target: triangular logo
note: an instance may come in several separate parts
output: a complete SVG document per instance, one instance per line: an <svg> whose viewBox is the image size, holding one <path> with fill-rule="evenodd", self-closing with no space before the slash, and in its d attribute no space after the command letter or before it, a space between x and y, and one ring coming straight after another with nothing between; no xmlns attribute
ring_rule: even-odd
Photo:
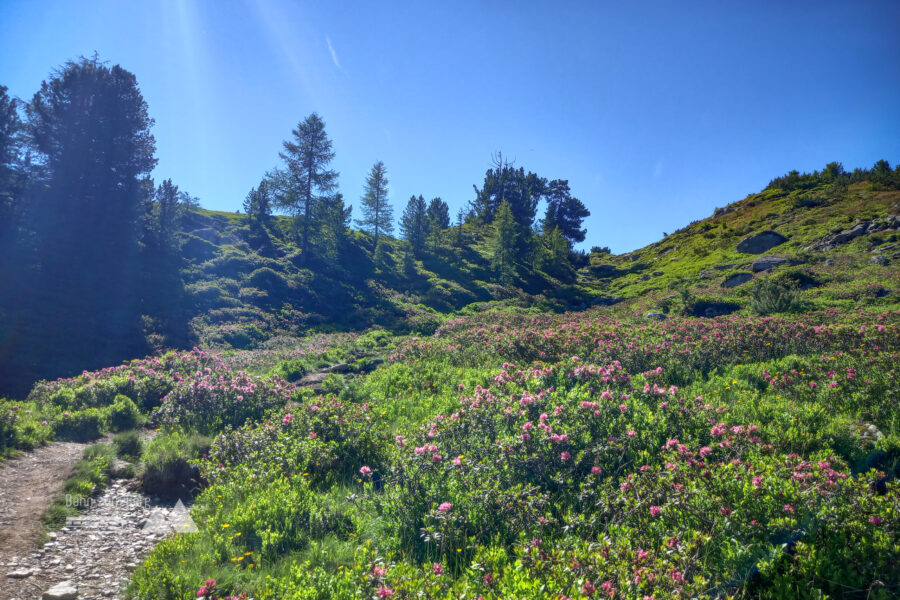
<svg viewBox="0 0 900 600"><path fill-rule="evenodd" d="M192 519L189 511L180 498L169 517L169 521L171 526L176 533L195 533L199 531L195 523Z"/></svg>
<svg viewBox="0 0 900 600"><path fill-rule="evenodd" d="M155 509L148 518L141 531L165 535L169 533L195 533L199 531L187 508L179 498L174 508L167 515L165 509Z"/></svg>

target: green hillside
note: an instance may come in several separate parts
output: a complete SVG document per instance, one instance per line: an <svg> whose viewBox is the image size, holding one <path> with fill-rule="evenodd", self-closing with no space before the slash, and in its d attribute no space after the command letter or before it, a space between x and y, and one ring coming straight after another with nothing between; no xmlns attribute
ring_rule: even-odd
<svg viewBox="0 0 900 600"><path fill-rule="evenodd" d="M713 315L749 309L753 288L769 278L799 291L802 308L854 307L857 303L884 304L896 302L898 243L900 221L900 191L876 186L870 180L850 184L820 181L807 188L787 191L774 186L718 209L711 217L692 223L649 246L619 256L592 252L589 266L579 271L580 280L600 293L625 300L637 310L669 312L684 309L683 297L689 300L689 313L706 317L705 308L713 304ZM771 230L788 239L784 242L758 254L739 252L740 241ZM766 259L772 266L766 269Z"/></svg>
<svg viewBox="0 0 900 600"><path fill-rule="evenodd" d="M702 317L739 311L752 312L753 291L768 280L794 292L794 310L853 307L859 304L884 306L896 303L900 191L864 181L854 183L819 181L803 189L785 190L773 186L716 210L713 216L691 224L646 247L619 256L593 250L577 272L555 277L522 263L513 284L498 284L486 242L489 229L472 222L444 231L444 244L419 259L409 259L405 241L391 239L386 260L377 266L370 236L352 231L338 261L327 261L316 253L306 265L290 234L291 218L275 217L263 236L252 236L243 214L194 210L183 219L185 265L183 272L194 315L191 326L202 346L213 348L253 348L276 335L297 335L309 330L362 329L376 325L400 332L430 333L453 312L476 312L499 304L539 310L577 310L593 305L621 304L619 310L670 315L683 312ZM768 230L784 236L788 240L758 254L739 252L740 242ZM773 265L761 270L766 259Z"/></svg>

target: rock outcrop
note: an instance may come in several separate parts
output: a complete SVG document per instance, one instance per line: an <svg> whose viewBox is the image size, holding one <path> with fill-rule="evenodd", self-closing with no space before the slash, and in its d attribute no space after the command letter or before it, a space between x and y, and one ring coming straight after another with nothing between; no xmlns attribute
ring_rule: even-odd
<svg viewBox="0 0 900 600"><path fill-rule="evenodd" d="M770 256L761 258L753 262L752 267L752 271L755 273L767 271L773 268L791 262L787 258L779 256Z"/></svg>
<svg viewBox="0 0 900 600"><path fill-rule="evenodd" d="M737 250L742 253L749 254L762 254L770 249L786 242L788 238L774 231L769 230L749 236L741 241L737 246Z"/></svg>
<svg viewBox="0 0 900 600"><path fill-rule="evenodd" d="M739 286L753 279L752 273L743 272L739 272L726 277L721 284L723 288L731 288Z"/></svg>
<svg viewBox="0 0 900 600"><path fill-rule="evenodd" d="M851 227L835 233L831 233L823 237L815 243L808 246L804 249L816 251L827 251L835 249L836 247L847 243L860 236L887 230L900 228L900 215L889 215L880 219L870 220L861 220L857 222Z"/></svg>

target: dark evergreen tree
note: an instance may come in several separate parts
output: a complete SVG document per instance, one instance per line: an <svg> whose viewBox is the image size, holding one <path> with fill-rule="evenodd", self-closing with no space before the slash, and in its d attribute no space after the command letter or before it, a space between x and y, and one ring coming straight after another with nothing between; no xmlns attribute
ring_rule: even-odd
<svg viewBox="0 0 900 600"><path fill-rule="evenodd" d="M462 206L457 212L456 233L456 247L462 247L463 243L463 225L465 221L466 211Z"/></svg>
<svg viewBox="0 0 900 600"><path fill-rule="evenodd" d="M269 220L271 215L271 200L268 181L264 179L258 186L249 192L243 203L243 207L248 219L249 224L252 232L260 232Z"/></svg>
<svg viewBox="0 0 900 600"><path fill-rule="evenodd" d="M373 235L376 249L378 245L379 237L383 235L390 235L393 231L393 209L388 199L388 180L383 162L378 161L373 166L367 178L364 193L361 200L363 216L357 223L363 231Z"/></svg>
<svg viewBox="0 0 900 600"><path fill-rule="evenodd" d="M20 329L0 351L0 364L15 370L17 378L58 376L113 363L145 353L140 304L139 215L152 188L148 177L155 164L155 142L150 130L152 123L134 75L119 66L108 67L95 58L68 62L43 83L26 108L30 143L40 168L34 195L29 197L27 228L35 238L33 260L37 266L22 282L24 297L17 303L21 311L14 321Z"/></svg>
<svg viewBox="0 0 900 600"><path fill-rule="evenodd" d="M591 214L580 200L572 196L567 180L553 180L546 187L545 196L547 204L543 226L545 232L549 232L554 228L559 228L561 234L568 242L570 247L575 243L584 241L587 231L581 227L583 220Z"/></svg>
<svg viewBox="0 0 900 600"><path fill-rule="evenodd" d="M19 102L14 98L8 97L6 86L0 86L0 251L9 251L8 243L12 242L17 210L21 202L21 194L24 187L24 175L22 167L22 156L25 128L19 114Z"/></svg>
<svg viewBox="0 0 900 600"><path fill-rule="evenodd" d="M512 282L514 277L514 266L517 243L517 237L516 224L509 203L504 200L497 210L491 229L491 234L488 241L492 265L500 281L507 284Z"/></svg>
<svg viewBox="0 0 900 600"><path fill-rule="evenodd" d="M572 274L572 270L569 258L570 252L569 242L564 236L559 226L546 229L540 237L540 242L537 253L536 267L553 276L568 280Z"/></svg>
<svg viewBox="0 0 900 600"><path fill-rule="evenodd" d="M332 262L336 263L340 257L341 250L344 246L351 218L352 206L345 206L342 194L338 193L330 198L323 200L319 206L319 219L321 226L320 242L323 249L323 255Z"/></svg>
<svg viewBox="0 0 900 600"><path fill-rule="evenodd" d="M477 218L483 223L492 223L496 212L504 201L508 203L516 228L517 248L523 252L529 250L532 228L539 202L544 192L546 180L531 172L526 173L523 168L516 169L499 154L494 158L494 166L486 172L484 183L481 189L475 188L477 199L471 204Z"/></svg>
<svg viewBox="0 0 900 600"><path fill-rule="evenodd" d="M275 198L275 203L295 217L295 223L299 229L303 261L308 254L311 236L315 234L318 224L315 217L320 213L315 209L321 201L331 198L336 187L338 172L327 168L334 157L332 143L325 131L325 124L317 113L312 113L292 131L293 138L282 143L284 150L278 155L285 161L285 168L276 171L270 178Z"/></svg>
<svg viewBox="0 0 900 600"><path fill-rule="evenodd" d="M443 239L443 233L450 225L450 221L449 206L438 197L432 199L428 206L426 217L426 238L430 247L433 252L437 251Z"/></svg>
<svg viewBox="0 0 900 600"><path fill-rule="evenodd" d="M435 227L441 229L447 229L450 225L450 219L449 206L441 198L437 197L431 200L428 206L427 213L427 218L430 227Z"/></svg>
<svg viewBox="0 0 900 600"><path fill-rule="evenodd" d="M428 221L426 204L422 195L416 196L415 195L410 198L402 216L400 226L402 238L408 242L412 251L414 256L420 256L425 244L428 233Z"/></svg>
<svg viewBox="0 0 900 600"><path fill-rule="evenodd" d="M197 205L196 200L173 184L168 178L156 188L144 214L144 225L142 235L142 311L153 323L153 336L156 348L186 345L190 336L188 309L186 305L186 294L181 274L182 263L181 221L190 209Z"/></svg>

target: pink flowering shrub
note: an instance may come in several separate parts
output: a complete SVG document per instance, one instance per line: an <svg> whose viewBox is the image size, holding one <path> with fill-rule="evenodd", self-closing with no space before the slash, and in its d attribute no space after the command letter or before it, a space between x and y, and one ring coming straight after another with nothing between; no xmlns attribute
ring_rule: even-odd
<svg viewBox="0 0 900 600"><path fill-rule="evenodd" d="M177 382L173 389L162 399L162 403L152 414L152 421L163 426L175 426L194 429L204 434L212 434L227 427L239 427L247 421L259 421L268 410L283 404L291 398L292 388L284 381L276 377L267 379L240 372L206 370L184 381Z"/></svg>
<svg viewBox="0 0 900 600"><path fill-rule="evenodd" d="M240 478L251 477L260 482L277 477L285 477L289 480L302 478L318 486L354 479L363 474L370 478L378 478L386 463L388 433L383 422L368 406L334 399L319 399L294 408L274 410L262 423L253 423L218 436L202 466L203 475L210 481L221 483L231 481L234 473L240 470ZM365 466L367 473L360 471Z"/></svg>

